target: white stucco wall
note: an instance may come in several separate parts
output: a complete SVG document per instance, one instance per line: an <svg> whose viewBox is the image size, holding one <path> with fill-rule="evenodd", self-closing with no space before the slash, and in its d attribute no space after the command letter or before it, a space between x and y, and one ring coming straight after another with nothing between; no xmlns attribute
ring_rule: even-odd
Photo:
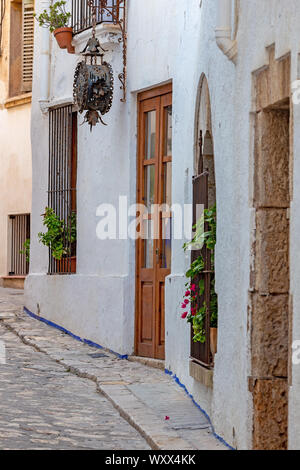
<svg viewBox="0 0 300 470"><path fill-rule="evenodd" d="M9 239L8 232L9 214L26 214L31 212L31 154L30 131L30 106L29 104L9 109L0 109L0 217L0 276L7 275L10 268L7 255Z"/></svg>
<svg viewBox="0 0 300 470"><path fill-rule="evenodd" d="M247 318L252 217L253 126L252 117L252 72L267 63L268 57L265 48L275 42L277 58L291 50L293 80L297 79L300 7L295 0L284 2L277 0L241 2L238 35L238 58L236 66L222 54L215 43L216 3L209 0L173 0L171 9L169 0L129 0L127 104L119 103L120 93L117 75L121 70L121 52L118 45L106 57L112 64L115 74L115 94L112 109L104 119L108 127L98 125L91 134L87 125L78 126L78 267L76 275L49 278L47 274L48 250L37 243L37 234L42 227L41 213L47 203L48 153L48 118L39 111L39 46L40 30L36 27L35 70L32 118L33 170L33 207L31 272L26 284L27 306L30 310L58 323L76 333L123 354L132 354L134 342L135 249L133 241L99 241L96 237L96 207L103 202L116 204L120 195L128 195L130 204L136 200L136 92L173 80L173 203L190 203L192 199L192 180L194 160L195 113L200 75L205 72L210 91L215 160L218 216L218 240L216 254L216 287L219 297L218 351L215 366L213 392L189 377L189 328L180 318L180 305L185 282L184 273L189 262L182 249L182 241L173 241L172 272L166 283L166 368L175 373L200 405L210 414L216 431L232 445L242 449L251 448L251 396L248 390L248 378L250 374L249 337ZM294 300L294 339L300 339L300 321L297 316L300 300L300 266L296 244L300 234L299 218L300 196L298 178L300 139L294 132L294 197L291 213L291 288ZM50 101L71 100L74 69L79 56L67 54L52 41ZM300 447L299 404L300 368L293 367L293 383L290 394L290 448ZM295 129L300 116L297 106L294 111Z"/></svg>
<svg viewBox="0 0 300 470"><path fill-rule="evenodd" d="M10 45L10 2L6 0L6 5L5 14L2 27L2 41L1 45L2 53L0 57L0 276L7 276L10 269L9 250L10 237L9 236L9 220L8 216L14 214L27 214L31 212L31 151L30 132L31 108L30 103L14 106L6 109L6 100L13 97L9 97L9 81L14 79L9 75Z"/></svg>

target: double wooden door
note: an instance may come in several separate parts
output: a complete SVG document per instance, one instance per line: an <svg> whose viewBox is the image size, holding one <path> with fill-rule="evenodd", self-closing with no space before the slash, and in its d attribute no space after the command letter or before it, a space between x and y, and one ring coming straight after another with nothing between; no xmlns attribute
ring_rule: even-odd
<svg viewBox="0 0 300 470"><path fill-rule="evenodd" d="M166 276L170 274L171 266L171 256L172 220L171 216L172 194L172 94L171 84L139 95L138 167L137 182L137 199L141 207L139 211L141 235L137 242L136 303L136 354L140 356L164 359L165 353L165 300L164 293Z"/></svg>

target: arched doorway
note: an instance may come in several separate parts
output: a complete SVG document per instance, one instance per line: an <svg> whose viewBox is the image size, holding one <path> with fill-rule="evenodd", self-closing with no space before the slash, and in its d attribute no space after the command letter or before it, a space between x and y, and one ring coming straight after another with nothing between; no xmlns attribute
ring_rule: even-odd
<svg viewBox="0 0 300 470"><path fill-rule="evenodd" d="M204 232L206 233L210 230L210 226L207 220L207 214L212 214L216 219L216 193L213 144L211 117L210 98L208 84L205 75L201 76L196 114L195 151L193 185L193 227L199 222L199 207L204 209ZM191 334L191 357L193 361L207 368L212 368L214 363L214 353L216 349L217 323L217 298L214 287L215 283L214 268L214 250L204 245L202 249L193 249L191 256L191 262L196 263L200 258L203 262L203 268L201 272L195 276L192 282L196 287L196 298L194 307L196 312L195 317L199 317L201 324L201 316L202 314L203 334L196 336L197 327L193 319Z"/></svg>

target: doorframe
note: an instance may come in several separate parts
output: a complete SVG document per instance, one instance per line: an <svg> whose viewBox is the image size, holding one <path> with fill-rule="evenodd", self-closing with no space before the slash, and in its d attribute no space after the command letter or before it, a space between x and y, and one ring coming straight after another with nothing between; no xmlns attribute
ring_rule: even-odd
<svg viewBox="0 0 300 470"><path fill-rule="evenodd" d="M173 86L172 82L168 82L167 84L155 86L149 89L142 92L138 93L137 98L136 118L137 122L136 152L136 203L140 202L140 190L139 186L140 168L140 141L142 117L140 113L140 102L153 98L159 97L166 94L173 92ZM134 336L134 354L137 355L138 347L139 316L138 314L139 302L139 254L138 245L139 241L138 238L135 242L135 300L134 305L135 305Z"/></svg>

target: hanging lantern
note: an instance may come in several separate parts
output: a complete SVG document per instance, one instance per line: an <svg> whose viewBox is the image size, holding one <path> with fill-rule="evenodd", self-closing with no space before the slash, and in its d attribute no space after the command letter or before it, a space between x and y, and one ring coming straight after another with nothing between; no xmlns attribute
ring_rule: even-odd
<svg viewBox="0 0 300 470"><path fill-rule="evenodd" d="M106 126L101 117L111 109L113 94L113 73L111 65L103 60L103 55L99 49L103 50L97 38L95 38L93 31L93 36L89 40L85 48L82 52L86 60L81 61L77 66L75 72L73 90L75 104L77 104L81 114L85 111L85 122L88 122L91 128L96 125L99 121Z"/></svg>
<svg viewBox="0 0 300 470"><path fill-rule="evenodd" d="M123 43L123 72L118 74L123 94L121 101L126 103L126 57L127 45L126 22L126 0L117 0L116 3L108 4L108 0L87 0L87 3L92 13L92 36L88 41L86 46L82 53L84 56L84 60L78 64L75 73L73 91L75 104L77 104L80 113L86 111L85 116L85 122L89 123L92 129L99 121L106 126L101 117L109 111L112 105L113 91L113 74L111 65L103 60L103 53L106 52L101 46L99 41L96 37L97 10L100 11L101 16L105 15L112 19L112 23L119 26L121 35L118 42Z"/></svg>

